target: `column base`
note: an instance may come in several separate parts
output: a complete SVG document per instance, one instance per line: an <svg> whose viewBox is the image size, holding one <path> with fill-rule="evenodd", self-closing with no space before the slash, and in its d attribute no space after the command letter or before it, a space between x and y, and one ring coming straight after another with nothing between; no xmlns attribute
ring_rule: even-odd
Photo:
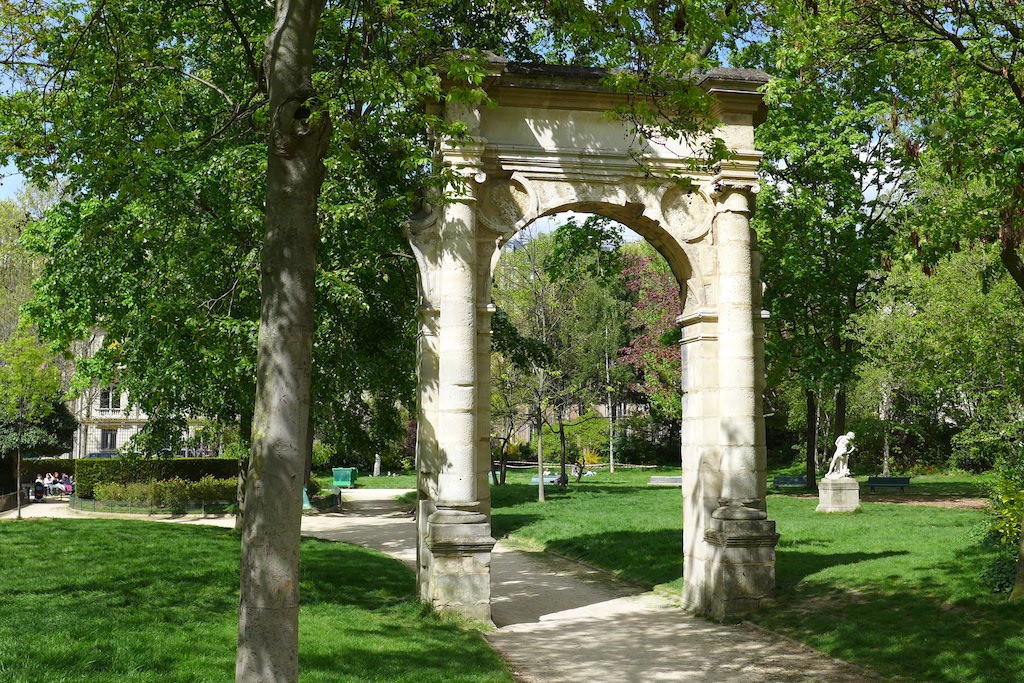
<svg viewBox="0 0 1024 683"><path fill-rule="evenodd" d="M705 540L710 557L703 563L705 587L691 586L687 609L717 620L731 620L738 619L760 608L763 602L771 596L775 587L775 550L779 537L775 530L775 522L765 519L722 518L729 512L719 516L716 511L705 531ZM704 604L694 604L697 600Z"/></svg>
<svg viewBox="0 0 1024 683"><path fill-rule="evenodd" d="M469 510L440 507L427 518L425 526L425 542L422 546L428 557L420 557L420 582L421 598L440 611L450 611L472 620L490 622L490 568L491 552L496 541L491 535L491 528L486 514Z"/></svg>
<svg viewBox="0 0 1024 683"><path fill-rule="evenodd" d="M828 513L843 512L853 512L859 508L859 486L856 480L850 477L842 477L834 479L823 479L818 483L819 495L819 503L815 511Z"/></svg>

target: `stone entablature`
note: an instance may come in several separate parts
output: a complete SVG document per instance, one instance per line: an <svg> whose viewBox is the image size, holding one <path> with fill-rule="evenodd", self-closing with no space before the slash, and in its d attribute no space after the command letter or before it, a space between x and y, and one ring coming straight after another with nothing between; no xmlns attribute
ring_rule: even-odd
<svg viewBox="0 0 1024 683"><path fill-rule="evenodd" d="M665 257L680 285L683 371L684 602L696 612L729 618L755 608L773 588L775 531L765 512L765 447L761 395L764 379L760 264L750 223L760 155L753 147L754 129L764 115L759 89L768 79L759 71L716 69L698 79L700 84L714 99L720 136L732 155L711 169L692 164L700 145L680 141L638 142L627 124L605 114L624 103L624 96L602 89L600 70L518 65L495 59L484 87L496 106L438 105L440 115L467 128L467 137L439 142L437 160L457 177L440 202L411 221L408 234L420 268L420 295L418 359L419 587L422 599L484 620L489 617L490 524L489 463L491 281L501 245L538 217L569 211L598 213L623 223L645 238Z"/></svg>

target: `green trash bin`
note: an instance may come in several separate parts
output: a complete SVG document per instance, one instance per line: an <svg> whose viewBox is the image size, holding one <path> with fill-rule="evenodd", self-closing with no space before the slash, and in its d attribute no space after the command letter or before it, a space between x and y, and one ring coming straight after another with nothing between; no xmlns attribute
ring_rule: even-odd
<svg viewBox="0 0 1024 683"><path fill-rule="evenodd" d="M333 468L333 486L335 489L346 488L353 488L359 471L355 468Z"/></svg>

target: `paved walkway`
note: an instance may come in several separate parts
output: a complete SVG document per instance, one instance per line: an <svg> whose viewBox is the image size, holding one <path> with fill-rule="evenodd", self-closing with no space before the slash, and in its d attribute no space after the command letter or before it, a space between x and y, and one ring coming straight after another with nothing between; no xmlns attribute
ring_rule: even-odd
<svg viewBox="0 0 1024 683"><path fill-rule="evenodd" d="M596 570L546 554L517 551L499 543L492 556L492 613L497 629L486 634L487 639L510 663L518 680L524 683L644 683L662 681L753 682L768 681L850 683L874 679L874 675L748 624L724 625L689 616L662 597L622 583ZM345 493L346 511L306 516L303 520L303 534L376 548L412 566L415 561L415 528L412 518L393 504L394 490L358 489ZM26 506L22 516L77 517L64 503L49 502ZM233 518L167 518L171 521L229 526ZM0 518L14 517L12 511L0 514Z"/></svg>

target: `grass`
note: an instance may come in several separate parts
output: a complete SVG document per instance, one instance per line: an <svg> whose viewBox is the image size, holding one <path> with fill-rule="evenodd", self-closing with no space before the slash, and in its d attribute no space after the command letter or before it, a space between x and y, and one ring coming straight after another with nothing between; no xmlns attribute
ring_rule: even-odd
<svg viewBox="0 0 1024 683"><path fill-rule="evenodd" d="M767 499L770 518L775 520L782 539L777 549L777 596L774 604L753 616L755 622L808 644L828 654L907 681L1017 681L1024 670L1024 609L1007 604L1005 595L991 594L981 577L997 553L982 542L987 520L983 511L869 502L863 494L861 511L850 515L815 514L816 499L774 494ZM547 504L536 503L536 487L520 482L492 490L494 534L507 535L520 545L551 550L606 568L629 580L678 591L681 584L681 497L678 489L647 487L651 471L598 474L561 492L549 487ZM972 482L970 475L913 477L912 486L920 484L918 495L981 495L988 485L984 478Z"/></svg>
<svg viewBox="0 0 1024 683"><path fill-rule="evenodd" d="M5 589L0 605L0 680L16 683L41 680L56 682L196 682L232 680L237 623L239 540L228 530L140 521L86 520L27 520L0 523L0 583ZM476 633L440 618L415 599L413 573L401 564L377 552L345 544L305 539L302 546L300 637L301 681L511 682L501 661Z"/></svg>
<svg viewBox="0 0 1024 683"><path fill-rule="evenodd" d="M496 537L509 536L512 543L534 550L548 550L593 563L611 570L624 579L652 586L682 576L682 546L681 527L682 501L679 489L672 487L651 487L646 484L652 474L672 474L670 470L618 470L614 475L604 471L593 477L586 477L579 483L571 482L566 492L555 486L545 486L546 504L536 503L537 485L529 485L530 473L510 473L507 486L492 488L492 531Z"/></svg>
<svg viewBox="0 0 1024 683"><path fill-rule="evenodd" d="M377 489L416 489L416 473L412 473L402 473L395 476L386 476L374 477L362 474L357 477L354 488ZM333 476L318 476L317 478L325 492L329 492L333 485Z"/></svg>

